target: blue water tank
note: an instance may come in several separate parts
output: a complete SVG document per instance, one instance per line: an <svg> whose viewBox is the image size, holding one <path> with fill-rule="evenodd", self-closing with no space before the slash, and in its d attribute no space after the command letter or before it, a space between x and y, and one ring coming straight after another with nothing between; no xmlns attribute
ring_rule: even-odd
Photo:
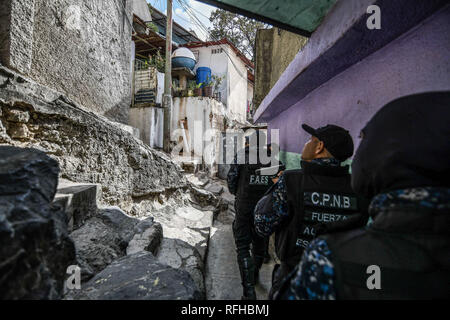
<svg viewBox="0 0 450 320"><path fill-rule="evenodd" d="M189 68L191 71L195 67L196 61L194 54L187 48L182 47L175 50L172 55L172 66L173 68L184 67Z"/></svg>
<svg viewBox="0 0 450 320"><path fill-rule="evenodd" d="M211 69L207 67L198 67L196 73L196 84L203 83L202 87L204 86L205 82L207 82L211 80Z"/></svg>

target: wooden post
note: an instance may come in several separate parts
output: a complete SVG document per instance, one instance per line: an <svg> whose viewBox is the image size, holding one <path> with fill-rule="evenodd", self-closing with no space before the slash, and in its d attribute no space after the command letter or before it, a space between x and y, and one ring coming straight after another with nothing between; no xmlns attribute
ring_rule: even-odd
<svg viewBox="0 0 450 320"><path fill-rule="evenodd" d="M172 43L172 0L167 0L167 13L166 36L166 56L165 73L164 94L163 98L164 118L164 129L163 148L165 152L170 153L170 137L171 115L172 100L171 93L171 65Z"/></svg>

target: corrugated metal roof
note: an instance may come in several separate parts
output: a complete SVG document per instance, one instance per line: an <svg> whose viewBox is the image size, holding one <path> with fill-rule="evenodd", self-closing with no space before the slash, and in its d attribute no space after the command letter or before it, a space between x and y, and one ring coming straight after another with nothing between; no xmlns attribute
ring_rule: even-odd
<svg viewBox="0 0 450 320"><path fill-rule="evenodd" d="M173 41L179 44L185 44L183 43L202 41L198 37L189 31L184 28L174 21L173 20L172 39ZM166 24L167 16L153 7L151 9L152 22L158 27L160 33L165 37L166 31Z"/></svg>

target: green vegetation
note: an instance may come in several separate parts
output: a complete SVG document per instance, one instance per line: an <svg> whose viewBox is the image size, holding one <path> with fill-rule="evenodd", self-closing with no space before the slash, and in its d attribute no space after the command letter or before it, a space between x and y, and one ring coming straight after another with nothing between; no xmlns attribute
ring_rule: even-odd
<svg viewBox="0 0 450 320"><path fill-rule="evenodd" d="M156 33L160 32L159 31L159 29L157 25L152 22L147 22L146 24L147 28L148 28L152 31Z"/></svg>
<svg viewBox="0 0 450 320"><path fill-rule="evenodd" d="M188 90L194 90L197 86L195 80L192 80L188 81Z"/></svg>
<svg viewBox="0 0 450 320"><path fill-rule="evenodd" d="M253 61L255 49L255 45L256 33L258 29L265 29L269 27L269 25L263 23L249 18L220 9L217 9L211 13L209 20L212 22L212 27L210 30L210 40L219 40L226 38L231 42L249 58Z"/></svg>
<svg viewBox="0 0 450 320"><path fill-rule="evenodd" d="M150 62L151 65L156 67L159 72L164 73L165 71L165 65L166 61L165 57L162 56L159 50L158 49L157 53L152 56Z"/></svg>
<svg viewBox="0 0 450 320"><path fill-rule="evenodd" d="M225 78L225 75L221 77L216 75L212 75L212 84L214 87L214 91L217 92L221 84Z"/></svg>

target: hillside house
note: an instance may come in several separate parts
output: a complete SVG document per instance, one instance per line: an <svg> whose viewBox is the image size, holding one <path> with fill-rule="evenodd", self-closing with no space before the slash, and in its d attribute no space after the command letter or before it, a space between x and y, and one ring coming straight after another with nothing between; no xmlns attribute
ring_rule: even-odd
<svg viewBox="0 0 450 320"><path fill-rule="evenodd" d="M138 8L134 11L133 20L134 31L132 37L133 41L132 46L132 100L129 120L129 124L139 129L141 140L152 147L162 148L163 144L163 119L162 98L164 87L164 68L165 46L166 41L165 32L167 17L162 13L153 7L149 7L145 0L139 0L140 4L135 4ZM192 41L200 41L196 36L173 21L173 27L172 44L174 51L182 44Z"/></svg>
<svg viewBox="0 0 450 320"><path fill-rule="evenodd" d="M179 88L172 87L173 101L171 111L171 136L172 148L181 145L184 153L205 164L208 171L213 175L217 172L217 164L223 149L222 142L222 135L226 129L248 125L248 113L252 103L254 78L252 62L241 53L232 43L225 39L217 42L201 42L195 35L173 22L173 51L182 46L192 51L196 60L195 69L191 70L176 68L172 68L172 78ZM164 113L161 105L164 86L164 65L155 64L154 58L158 56L162 58L165 54L165 32L166 16L157 10L151 9L151 25L136 13L134 19L133 47L135 58L132 83L134 96L130 113L130 125L139 129L141 138L146 144L156 148L163 148L163 125ZM211 69L211 74L222 77L222 82L213 98L205 97L179 96L176 89L187 89L187 80L194 81L196 72L199 67L207 67Z"/></svg>
<svg viewBox="0 0 450 320"><path fill-rule="evenodd" d="M200 67L210 67L212 75L223 77L222 85L217 90L219 94L219 99L226 107L230 118L244 124L247 120L248 110L252 103L253 95L254 78L253 74L254 70L254 64L227 39L223 39L219 41L195 42L182 45L192 50L197 59L197 63L194 70L195 71Z"/></svg>

